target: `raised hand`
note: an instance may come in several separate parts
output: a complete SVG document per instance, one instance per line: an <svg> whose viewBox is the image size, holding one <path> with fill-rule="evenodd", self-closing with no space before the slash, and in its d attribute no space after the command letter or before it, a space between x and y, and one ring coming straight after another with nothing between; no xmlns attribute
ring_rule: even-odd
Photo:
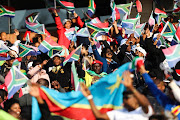
<svg viewBox="0 0 180 120"><path fill-rule="evenodd" d="M122 84L124 84L124 86L130 89L133 88L133 81L131 76L133 75L128 71L125 71L123 74L124 81L122 81Z"/></svg>
<svg viewBox="0 0 180 120"><path fill-rule="evenodd" d="M90 95L91 95L91 93L89 89L87 87L83 82L80 83L81 87L81 90L82 94L86 97Z"/></svg>
<svg viewBox="0 0 180 120"><path fill-rule="evenodd" d="M30 87L30 89L29 94L34 97L36 98L40 97L39 89L40 87L38 84L34 83L32 83Z"/></svg>

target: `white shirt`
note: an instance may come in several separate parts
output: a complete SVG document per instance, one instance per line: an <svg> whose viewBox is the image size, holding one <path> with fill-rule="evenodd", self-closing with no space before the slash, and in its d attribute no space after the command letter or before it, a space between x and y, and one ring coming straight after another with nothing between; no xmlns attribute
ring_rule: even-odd
<svg viewBox="0 0 180 120"><path fill-rule="evenodd" d="M126 109L125 108L123 109L114 110L107 112L107 114L110 120L148 120L151 115L153 114L153 110L151 106L148 106L148 112L147 114L143 112L145 111L142 110L142 107L139 107L133 111L130 111L130 112Z"/></svg>

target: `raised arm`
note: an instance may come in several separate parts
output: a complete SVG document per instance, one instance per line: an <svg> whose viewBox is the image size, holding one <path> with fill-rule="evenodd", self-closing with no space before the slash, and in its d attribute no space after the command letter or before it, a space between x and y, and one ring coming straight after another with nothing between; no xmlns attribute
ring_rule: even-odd
<svg viewBox="0 0 180 120"><path fill-rule="evenodd" d="M93 98L90 91L83 82L82 84L81 82L81 89L82 93L88 100L91 107L91 109L93 113L97 120L98 119L102 119L109 120L109 118L107 114L106 113L102 114L96 107L94 103Z"/></svg>
<svg viewBox="0 0 180 120"><path fill-rule="evenodd" d="M138 102L142 108L144 112L144 113L148 113L149 111L148 106L150 106L150 104L147 98L135 89L133 85L133 79L131 77L131 73L129 71L125 71L123 74L124 81L122 81L122 82L126 88L133 92L134 95L138 101Z"/></svg>
<svg viewBox="0 0 180 120"><path fill-rule="evenodd" d="M74 12L74 17L76 17L77 23L77 24L81 29L84 25L84 21L83 23L80 17L79 17L77 13Z"/></svg>

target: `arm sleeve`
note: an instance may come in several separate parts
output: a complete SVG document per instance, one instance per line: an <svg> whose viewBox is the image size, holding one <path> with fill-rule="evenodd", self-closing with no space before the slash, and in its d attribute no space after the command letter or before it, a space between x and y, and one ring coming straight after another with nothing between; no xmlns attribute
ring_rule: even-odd
<svg viewBox="0 0 180 120"><path fill-rule="evenodd" d="M63 25L59 16L57 17L55 17L55 22L57 26L57 31L59 40L58 41L59 46L60 45L64 45L67 49L69 48L70 40L65 36L64 32L66 31Z"/></svg>
<svg viewBox="0 0 180 120"><path fill-rule="evenodd" d="M110 49L112 53L113 54L112 59L119 64L119 59L118 59L116 54L115 54L113 50L112 51L108 43L106 42L108 41L103 41L103 43L105 47Z"/></svg>
<svg viewBox="0 0 180 120"><path fill-rule="evenodd" d="M116 40L120 46L121 42L121 41L123 38L119 33L116 37Z"/></svg>
<svg viewBox="0 0 180 120"><path fill-rule="evenodd" d="M39 72L40 68L37 64L33 69L29 70L27 74L28 74L32 76L34 76L37 72L38 70Z"/></svg>
<svg viewBox="0 0 180 120"><path fill-rule="evenodd" d="M171 104L172 101L171 101L169 97L167 97L164 93L159 90L150 77L147 73L142 74L143 78L144 76L145 82L148 86L148 88L154 97L155 97L159 104L165 108L166 105Z"/></svg>
<svg viewBox="0 0 180 120"><path fill-rule="evenodd" d="M180 96L179 92L180 94L180 89L177 85L174 80L170 83L169 84L169 85L172 90L174 96L177 101L180 102Z"/></svg>
<svg viewBox="0 0 180 120"><path fill-rule="evenodd" d="M94 58L102 62L103 62L102 71L103 72L107 72L107 63L106 59L100 56L97 50L95 45L92 46L94 56L96 57Z"/></svg>
<svg viewBox="0 0 180 120"><path fill-rule="evenodd" d="M81 29L84 25L84 21L83 23L81 19L78 15L77 20L77 24Z"/></svg>

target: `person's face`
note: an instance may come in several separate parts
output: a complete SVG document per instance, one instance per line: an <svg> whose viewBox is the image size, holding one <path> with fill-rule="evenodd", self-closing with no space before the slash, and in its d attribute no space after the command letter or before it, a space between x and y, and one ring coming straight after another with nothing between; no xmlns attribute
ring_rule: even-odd
<svg viewBox="0 0 180 120"><path fill-rule="evenodd" d="M99 64L97 63L93 65L93 71L98 74L100 73L102 66Z"/></svg>
<svg viewBox="0 0 180 120"><path fill-rule="evenodd" d="M71 22L69 21L67 21L64 26L65 26L66 29L70 29L71 27Z"/></svg>
<svg viewBox="0 0 180 120"><path fill-rule="evenodd" d="M18 103L14 103L10 108L9 112L10 111L12 111L19 115L20 115L21 111L20 105Z"/></svg>
<svg viewBox="0 0 180 120"><path fill-rule="evenodd" d="M72 23L76 23L76 19L74 17L72 20Z"/></svg>
<svg viewBox="0 0 180 120"><path fill-rule="evenodd" d="M113 54L112 53L110 49L107 49L106 52L106 58L110 58L111 59Z"/></svg>
<svg viewBox="0 0 180 120"><path fill-rule="evenodd" d="M138 55L140 57L144 57L144 54L141 52L137 50L136 55Z"/></svg>
<svg viewBox="0 0 180 120"><path fill-rule="evenodd" d="M7 34L4 32L2 32L1 35L1 40L6 41L7 38Z"/></svg>
<svg viewBox="0 0 180 120"><path fill-rule="evenodd" d="M135 95L131 94L129 95L123 96L123 102L124 106L128 111L132 111L136 109L139 105L137 99L133 96Z"/></svg>
<svg viewBox="0 0 180 120"><path fill-rule="evenodd" d="M88 52L84 46L83 47L82 45L81 54L86 56L87 54L88 56Z"/></svg>
<svg viewBox="0 0 180 120"><path fill-rule="evenodd" d="M150 31L148 27L145 31L146 36L147 35L150 34Z"/></svg>
<svg viewBox="0 0 180 120"><path fill-rule="evenodd" d="M126 50L128 52L132 51L131 50L131 46L129 44Z"/></svg>
<svg viewBox="0 0 180 120"><path fill-rule="evenodd" d="M157 83L157 87L160 91L164 92L165 88L163 81L161 81L158 85Z"/></svg>
<svg viewBox="0 0 180 120"><path fill-rule="evenodd" d="M61 61L60 57L56 56L55 58L54 56L53 62L55 66L56 66L60 65L62 61Z"/></svg>
<svg viewBox="0 0 180 120"><path fill-rule="evenodd" d="M41 44L38 42L37 42L35 43L35 47L37 47Z"/></svg>
<svg viewBox="0 0 180 120"><path fill-rule="evenodd" d="M12 60L8 60L8 65L11 66L12 66L12 65L14 61L14 59L10 59Z"/></svg>

